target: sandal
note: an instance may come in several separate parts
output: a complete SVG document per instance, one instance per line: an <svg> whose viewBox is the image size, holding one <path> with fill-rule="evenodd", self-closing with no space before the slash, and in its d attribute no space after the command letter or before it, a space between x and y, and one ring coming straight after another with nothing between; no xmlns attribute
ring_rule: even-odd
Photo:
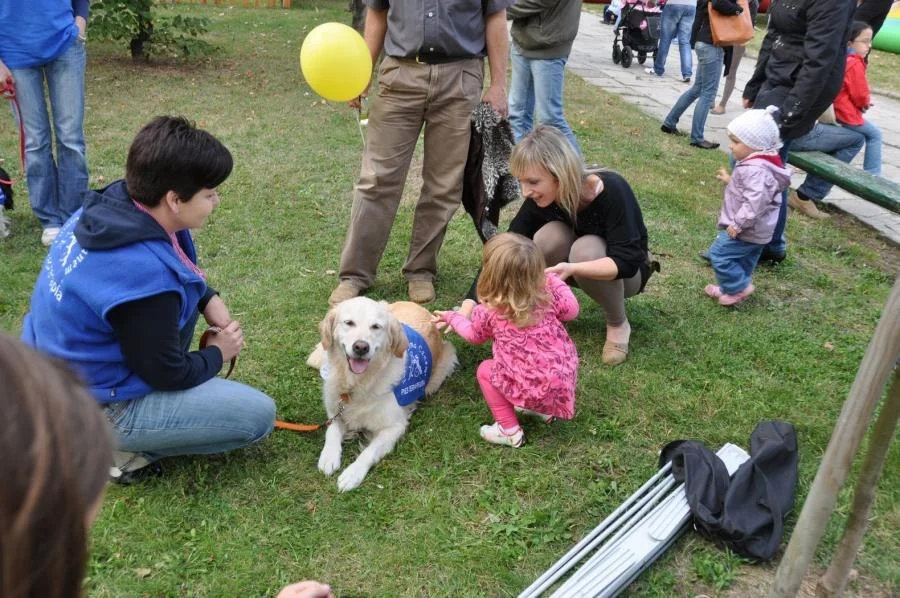
<svg viewBox="0 0 900 598"><path fill-rule="evenodd" d="M483 439L490 443L518 448L524 444L524 433L520 425L514 432L508 433L502 429L498 422L493 424L480 426L480 434Z"/></svg>
<svg viewBox="0 0 900 598"><path fill-rule="evenodd" d="M629 350L629 343L618 343L606 340L602 350L602 363L609 365L617 365L623 363L627 358Z"/></svg>

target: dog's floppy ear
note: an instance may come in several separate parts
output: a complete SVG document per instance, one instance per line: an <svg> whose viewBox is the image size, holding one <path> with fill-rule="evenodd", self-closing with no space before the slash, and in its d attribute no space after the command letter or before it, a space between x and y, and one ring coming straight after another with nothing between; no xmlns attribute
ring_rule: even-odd
<svg viewBox="0 0 900 598"><path fill-rule="evenodd" d="M325 317L321 322L319 328L321 344L325 351L329 351L332 345L335 325L337 314L337 308L335 307L329 310Z"/></svg>
<svg viewBox="0 0 900 598"><path fill-rule="evenodd" d="M409 342L402 326L399 320L393 314L392 313L389 320L389 325L388 329L390 336L392 353L397 357L402 357L408 348Z"/></svg>

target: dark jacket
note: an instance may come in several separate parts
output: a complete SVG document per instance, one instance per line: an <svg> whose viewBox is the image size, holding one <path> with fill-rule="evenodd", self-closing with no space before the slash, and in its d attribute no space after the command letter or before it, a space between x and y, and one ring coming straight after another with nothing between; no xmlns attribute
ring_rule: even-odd
<svg viewBox="0 0 900 598"><path fill-rule="evenodd" d="M745 87L743 97L751 101L756 109L774 105L780 108L782 139L790 139L801 137L811 130L820 114L832 103L842 85L844 70L846 46L852 15L856 4L854 0L780 0L772 3L768 10L769 26L760 51L755 72Z"/></svg>
<svg viewBox="0 0 900 598"><path fill-rule="evenodd" d="M743 9L739 6L735 0L697 0L696 14L693 23L690 44L692 49L698 41L713 45L713 42L708 11L710 3L713 9L724 15L730 16L743 13Z"/></svg>
<svg viewBox="0 0 900 598"><path fill-rule="evenodd" d="M532 59L548 59L568 57L579 27L582 1L578 0L516 0L514 4L507 8L507 19L512 20L511 36L516 46L524 57Z"/></svg>

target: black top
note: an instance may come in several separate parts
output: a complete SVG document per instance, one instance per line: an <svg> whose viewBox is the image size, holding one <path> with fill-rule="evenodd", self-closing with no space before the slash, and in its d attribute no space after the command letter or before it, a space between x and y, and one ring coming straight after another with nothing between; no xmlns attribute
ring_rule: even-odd
<svg viewBox="0 0 900 598"><path fill-rule="evenodd" d="M630 278L641 270L645 282L649 276L647 232L638 202L630 186L621 175L610 170L597 173L603 183L603 189L588 206L578 212L574 226L566 213L555 203L545 208L541 208L531 200L525 200L507 230L533 239L538 230L549 222L559 221L565 223L574 230L576 236L595 235L604 239L607 245L607 256L615 262L618 270L617 279ZM477 276L466 298L476 299Z"/></svg>
<svg viewBox="0 0 900 598"><path fill-rule="evenodd" d="M155 390L162 391L185 390L199 385L215 376L222 369L223 359L221 351L216 347L211 346L201 350L187 352L182 348L179 321L181 301L177 293L169 292L121 304L109 311L107 317L121 346L127 365ZM202 312L212 295L208 292L197 308Z"/></svg>

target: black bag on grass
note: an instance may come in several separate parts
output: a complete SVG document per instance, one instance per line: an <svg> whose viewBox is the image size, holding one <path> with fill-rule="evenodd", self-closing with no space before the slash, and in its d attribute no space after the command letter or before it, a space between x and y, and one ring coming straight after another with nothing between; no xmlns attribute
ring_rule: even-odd
<svg viewBox="0 0 900 598"><path fill-rule="evenodd" d="M730 481L724 463L699 441L674 441L663 448L660 458L660 465L672 461L672 471L677 481L684 482L686 494L696 529L722 540L737 554L757 560L769 560L777 553L782 538L785 518L793 507L798 471L798 453L795 430L790 423L778 421L764 421L759 423L751 436L750 459L742 464Z"/></svg>

